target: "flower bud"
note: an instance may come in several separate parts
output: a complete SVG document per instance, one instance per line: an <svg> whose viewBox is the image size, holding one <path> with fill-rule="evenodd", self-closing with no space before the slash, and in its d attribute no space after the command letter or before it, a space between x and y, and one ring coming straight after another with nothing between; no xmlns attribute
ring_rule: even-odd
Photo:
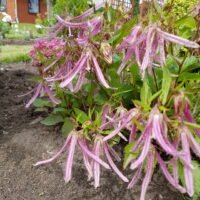
<svg viewBox="0 0 200 200"><path fill-rule="evenodd" d="M112 63L112 47L106 42L102 42L101 44L100 51L103 55L106 62L110 64Z"/></svg>

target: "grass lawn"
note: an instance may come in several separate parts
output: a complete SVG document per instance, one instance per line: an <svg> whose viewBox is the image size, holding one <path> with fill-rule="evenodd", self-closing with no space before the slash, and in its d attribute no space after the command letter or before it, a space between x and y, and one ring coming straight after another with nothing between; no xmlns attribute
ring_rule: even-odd
<svg viewBox="0 0 200 200"><path fill-rule="evenodd" d="M27 62L31 60L31 59L28 54L31 48L31 46L25 45L3 45L1 46L0 47L0 62L1 64L10 63L23 62Z"/></svg>
<svg viewBox="0 0 200 200"><path fill-rule="evenodd" d="M24 39L26 40L31 39L30 34L32 34L32 37L35 38L44 36L47 33L46 30L42 29L42 32L38 32L38 31L35 26L35 24L23 23L19 23L18 26L18 32L13 26L12 28L9 32L9 33L6 34L6 38L9 39L19 39L24 40Z"/></svg>

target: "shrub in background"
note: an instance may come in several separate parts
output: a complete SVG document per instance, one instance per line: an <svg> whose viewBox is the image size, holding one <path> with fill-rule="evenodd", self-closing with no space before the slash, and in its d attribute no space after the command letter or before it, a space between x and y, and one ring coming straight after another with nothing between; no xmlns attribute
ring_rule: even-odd
<svg viewBox="0 0 200 200"><path fill-rule="evenodd" d="M191 1L185 0L168 0L166 4L166 15L170 15L172 17L176 17L174 18L179 19L187 15L187 14L192 12L192 11L199 2L199 0L189 0ZM167 9L167 8L170 7L170 11L172 12L168 12Z"/></svg>
<svg viewBox="0 0 200 200"><path fill-rule="evenodd" d="M80 0L55 0L54 6L53 9L55 14L62 15L64 14L65 16L68 15L75 16L79 15L84 11L89 8L89 6L91 2L92 1L85 0L81 0L81 3Z"/></svg>
<svg viewBox="0 0 200 200"><path fill-rule="evenodd" d="M10 24L2 21L0 21L0 36L1 34L3 38L5 38L5 34L9 33L9 32L11 28Z"/></svg>

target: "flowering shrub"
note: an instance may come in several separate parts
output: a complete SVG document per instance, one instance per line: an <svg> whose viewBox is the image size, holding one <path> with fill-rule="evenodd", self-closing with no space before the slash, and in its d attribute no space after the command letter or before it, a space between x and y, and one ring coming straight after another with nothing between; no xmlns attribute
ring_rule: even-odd
<svg viewBox="0 0 200 200"><path fill-rule="evenodd" d="M63 153L67 154L64 179L68 183L72 177L73 158L77 148L81 150L85 167L88 173L88 179L94 181L95 188L100 186L100 166L113 171L125 182L129 182L127 188L132 188L142 177L144 172L141 195L141 200L145 200L145 195L155 169L158 164L166 179L174 187L182 193L186 193L191 197L195 194L194 181L194 165L198 166L192 155L200 156L199 138L200 134L200 126L196 121L200 121L199 114L199 85L200 81L198 52L199 44L195 41L199 35L195 31L199 30L198 23L189 37L192 41L176 35L178 28L164 20L163 15L164 6L156 4L149 8L149 15L145 16L138 22L137 17L132 18L119 10L115 10L109 5L104 3L86 11L79 16L69 20L57 16L57 22L51 29L49 36L37 41L30 54L33 60L33 64L39 69L38 85L32 98L27 104L28 108L33 102L36 107L48 106L53 107L53 112L41 122L47 125L54 125L62 122L62 132L68 134L65 143L55 155L49 159L37 162L35 166L50 163L56 159ZM115 161L123 161L123 169L130 167L133 171L133 176L131 180L116 166ZM127 141L122 159L115 150L115 145L120 145L121 140ZM38 97L46 95L49 97L50 101L45 98L41 99ZM99 12L100 7L105 7Z"/></svg>

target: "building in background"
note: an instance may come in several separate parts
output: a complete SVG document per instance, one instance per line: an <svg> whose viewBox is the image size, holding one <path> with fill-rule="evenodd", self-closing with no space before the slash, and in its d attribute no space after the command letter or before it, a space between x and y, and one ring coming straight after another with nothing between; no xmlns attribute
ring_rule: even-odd
<svg viewBox="0 0 200 200"><path fill-rule="evenodd" d="M47 5L46 0L0 0L0 12L5 12L9 15L10 15L13 21L24 23L35 23L37 16L39 13L42 17L43 16L47 15Z"/></svg>

